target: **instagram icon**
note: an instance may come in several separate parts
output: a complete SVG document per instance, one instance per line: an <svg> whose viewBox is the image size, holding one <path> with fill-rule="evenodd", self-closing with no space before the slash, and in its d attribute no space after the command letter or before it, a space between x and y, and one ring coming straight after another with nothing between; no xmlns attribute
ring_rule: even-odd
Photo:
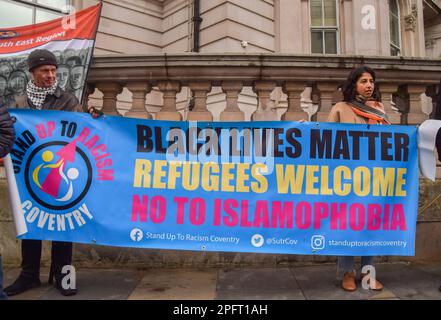
<svg viewBox="0 0 441 320"><path fill-rule="evenodd" d="M323 250L325 246L325 237L321 235L313 235L311 239L311 246L313 250Z"/></svg>

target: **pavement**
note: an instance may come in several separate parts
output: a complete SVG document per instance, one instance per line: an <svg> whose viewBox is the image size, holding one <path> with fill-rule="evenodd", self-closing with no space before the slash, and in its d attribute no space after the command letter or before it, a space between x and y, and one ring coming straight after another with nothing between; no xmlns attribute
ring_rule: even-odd
<svg viewBox="0 0 441 320"><path fill-rule="evenodd" d="M185 269L181 268L169 269L158 268L142 270L124 269L92 269L80 268L76 270L77 295L69 297L62 297L56 289L47 283L48 269L42 269L41 276L42 286L16 296L10 297L11 300L200 300L441 300L441 293L438 289L441 284L441 263L434 264L387 263L376 265L377 278L385 285L384 291L378 292L363 289L360 285L357 291L351 293L343 291L337 278L336 266L332 264L323 264L306 266L273 268L209 269ZM19 268L5 269L5 285L12 283L20 272Z"/></svg>

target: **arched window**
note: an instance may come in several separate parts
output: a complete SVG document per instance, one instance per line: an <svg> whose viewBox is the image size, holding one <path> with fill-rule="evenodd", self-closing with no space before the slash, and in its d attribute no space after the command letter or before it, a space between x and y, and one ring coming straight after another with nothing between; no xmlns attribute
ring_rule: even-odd
<svg viewBox="0 0 441 320"><path fill-rule="evenodd" d="M390 30L390 48L392 56L397 56L401 54L401 43L400 20L400 11L398 3L398 0L389 0L389 8Z"/></svg>
<svg viewBox="0 0 441 320"><path fill-rule="evenodd" d="M332 54L338 54L338 17L337 0L310 0L310 17L311 39L311 53Z"/></svg>

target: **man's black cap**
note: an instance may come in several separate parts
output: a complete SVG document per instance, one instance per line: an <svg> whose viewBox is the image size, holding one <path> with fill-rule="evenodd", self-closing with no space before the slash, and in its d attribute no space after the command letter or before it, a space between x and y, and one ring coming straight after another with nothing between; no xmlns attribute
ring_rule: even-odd
<svg viewBox="0 0 441 320"><path fill-rule="evenodd" d="M37 49L32 52L28 57L28 67L30 72L33 69L42 65L52 65L56 67L58 67L57 61L55 55L51 52L47 50L43 49Z"/></svg>

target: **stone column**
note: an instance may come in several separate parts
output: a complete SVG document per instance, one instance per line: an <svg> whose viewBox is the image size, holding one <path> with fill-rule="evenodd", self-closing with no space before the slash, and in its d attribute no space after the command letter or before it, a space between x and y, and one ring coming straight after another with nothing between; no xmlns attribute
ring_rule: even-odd
<svg viewBox="0 0 441 320"><path fill-rule="evenodd" d="M305 84L301 82L293 82L289 81L285 82L282 88L284 93L288 95L288 108L286 112L282 116L282 120L287 121L291 121L308 120L309 118L308 114L301 109L301 94L305 89Z"/></svg>
<svg viewBox="0 0 441 320"><path fill-rule="evenodd" d="M90 96L91 95L95 92L96 86L95 88L95 84L91 83L86 83L86 85L83 99L82 103L83 109L87 110L89 108Z"/></svg>
<svg viewBox="0 0 441 320"><path fill-rule="evenodd" d="M432 99L432 110L431 115L435 115L436 111L437 99L438 95L437 94L437 90L438 86L436 85L429 85L426 89L426 95ZM441 92L439 93L440 95L441 93Z"/></svg>
<svg viewBox="0 0 441 320"><path fill-rule="evenodd" d="M337 84L335 83L317 83L317 87L320 92L320 105L319 110L317 113L317 121L320 122L326 122L330 112L332 105L333 95L337 88Z"/></svg>
<svg viewBox="0 0 441 320"><path fill-rule="evenodd" d="M182 115L177 111L176 106L176 95L181 89L181 84L176 81L158 81L158 87L163 94L163 106L161 110L156 115L156 120L163 120L182 121Z"/></svg>
<svg viewBox="0 0 441 320"><path fill-rule="evenodd" d="M270 95L276 85L274 82L268 81L256 81L253 87L253 91L257 93L258 97L258 107L256 111L252 114L251 119L254 121L274 121L279 120L278 118L277 111L271 109L270 100Z"/></svg>
<svg viewBox="0 0 441 320"><path fill-rule="evenodd" d="M225 110L221 112L220 117L220 121L244 121L245 117L244 112L239 109L238 104L238 96L242 90L243 86L242 82L238 81L224 81L221 83L223 92L226 94L226 106Z"/></svg>
<svg viewBox="0 0 441 320"><path fill-rule="evenodd" d="M150 84L146 82L131 82L126 85L128 90L132 92L132 108L124 115L127 117L145 119L152 119L152 116L148 112L145 107L146 101L146 95L150 92L152 88Z"/></svg>
<svg viewBox="0 0 441 320"><path fill-rule="evenodd" d="M123 89L123 88L119 83L111 82L106 82L104 83L99 83L95 86L103 93L103 108L100 110L102 111L106 114L111 115L120 115L117 111L117 95L121 93Z"/></svg>
<svg viewBox="0 0 441 320"><path fill-rule="evenodd" d="M211 82L207 81L202 82L190 82L189 85L190 89L193 91L194 101L194 106L193 110L188 113L187 121L213 121L213 116L209 110L208 112L207 105L207 95L211 90Z"/></svg>
<svg viewBox="0 0 441 320"><path fill-rule="evenodd" d="M307 106L301 108L303 109L302 110L306 112L308 115L308 119L312 119L318 109L318 105L316 103L314 106L314 101L312 100L313 96L313 88L311 84L308 84L307 86L301 95L301 103L302 103Z"/></svg>
<svg viewBox="0 0 441 320"><path fill-rule="evenodd" d="M392 94L396 92L398 88L398 84L389 84L385 83L380 85L380 90L382 97L382 102L384 106L385 110L386 113L389 119L392 124L401 124L401 113L398 112L393 110L392 107L391 103L392 99Z"/></svg>
<svg viewBox="0 0 441 320"><path fill-rule="evenodd" d="M409 112L407 115L407 124L413 124L411 125L420 124L429 118L428 116L422 112L422 107L421 94L425 92L426 87L422 85L412 85L407 85L407 89L409 96Z"/></svg>

